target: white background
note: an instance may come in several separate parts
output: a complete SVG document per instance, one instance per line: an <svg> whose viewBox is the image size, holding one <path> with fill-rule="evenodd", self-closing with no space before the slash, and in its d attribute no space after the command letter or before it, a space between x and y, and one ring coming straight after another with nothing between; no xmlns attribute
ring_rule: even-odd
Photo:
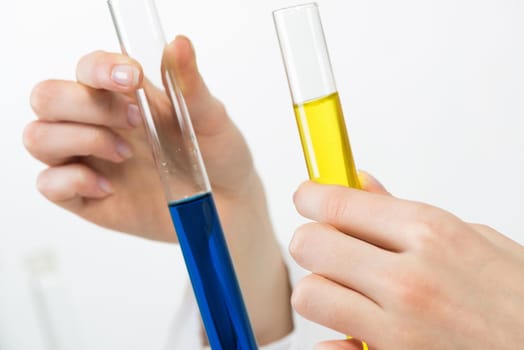
<svg viewBox="0 0 524 350"><path fill-rule="evenodd" d="M319 0L330 52L358 166L375 174L396 195L442 206L466 220L486 223L524 243L524 162L523 158L524 74L524 3L520 0L407 0L335 1ZM63 308L76 319L78 348L103 350L116 349L161 349L185 279L180 254L175 246L150 242L103 230L81 220L45 201L34 188L35 177L43 167L26 153L21 143L22 128L34 117L27 102L32 85L45 78L73 79L77 58L95 49L118 51L117 42L104 0L25 0L1 2L0 9L1 134L0 139L0 350L44 349L30 288L26 259L51 252L57 258L56 284L69 301ZM202 72L213 92L225 102L231 115L246 135L267 188L274 222L284 245L301 221L291 204L291 194L306 174L272 22L271 10L298 2L294 1L186 0L157 0L168 37L184 32L194 40Z"/></svg>

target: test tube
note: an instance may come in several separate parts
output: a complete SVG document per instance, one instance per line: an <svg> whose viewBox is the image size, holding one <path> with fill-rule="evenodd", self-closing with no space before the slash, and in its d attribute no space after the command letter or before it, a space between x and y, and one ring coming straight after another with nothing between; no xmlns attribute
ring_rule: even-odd
<svg viewBox="0 0 524 350"><path fill-rule="evenodd" d="M65 285L60 275L56 253L51 250L40 250L32 253L25 260L25 266L27 270L29 278L29 285L33 301L35 315L40 322L42 334L42 339L46 350L61 350L76 349L80 350L84 348L77 326L76 319Z"/></svg>
<svg viewBox="0 0 524 350"><path fill-rule="evenodd" d="M142 86L137 92L137 97L148 135L156 165L163 187L169 209L198 305L210 346L214 350L245 350L258 349L255 340L213 199L210 185L182 92L177 82L172 60L166 48L166 42L155 5L152 0L109 0L108 5L119 40L122 52L138 61L142 66L145 78ZM139 188L144 191L149 189Z"/></svg>
<svg viewBox="0 0 524 350"><path fill-rule="evenodd" d="M325 184L337 184L357 188L361 188L354 162L342 109L333 74L317 3L308 3L274 11L273 16L294 108L295 115L310 180Z"/></svg>
<svg viewBox="0 0 524 350"><path fill-rule="evenodd" d="M317 3L308 3L276 10L272 13L293 103L295 116L308 171L309 178L316 182L324 184L336 184L360 189L361 185L357 174L339 96L336 86ZM367 344L362 342L363 350L368 350Z"/></svg>

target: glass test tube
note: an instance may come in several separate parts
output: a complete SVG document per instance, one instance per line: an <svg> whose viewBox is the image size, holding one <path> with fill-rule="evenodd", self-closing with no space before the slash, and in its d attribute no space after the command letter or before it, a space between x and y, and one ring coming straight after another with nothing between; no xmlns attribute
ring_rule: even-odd
<svg viewBox="0 0 524 350"><path fill-rule="evenodd" d="M295 115L310 179L323 184L337 184L356 188L360 187L338 93L336 87L317 3L310 3L273 11L273 17L287 76L289 86L294 106Z"/></svg>
<svg viewBox="0 0 524 350"><path fill-rule="evenodd" d="M141 88L137 92L137 97L146 127L158 171L198 305L210 346L214 350L245 350L258 349L255 340L227 246L220 224L207 175L184 99L176 79L176 73L172 66L173 59L170 54L153 0L109 0L108 4L123 53L137 60L142 66L145 78Z"/></svg>
<svg viewBox="0 0 524 350"><path fill-rule="evenodd" d="M309 3L281 9L273 12L273 17L293 102L295 115L310 179L323 184L337 184L357 188L361 188L353 158L340 101L336 87L321 21L317 3ZM368 349L367 343L362 342L363 350Z"/></svg>
<svg viewBox="0 0 524 350"><path fill-rule="evenodd" d="M84 348L77 326L76 319L66 288L60 274L56 254L51 250L43 250L41 251L36 251L26 258L25 264L29 277L29 285L33 300L35 315L40 322L42 337L46 350L66 350L71 349L80 350Z"/></svg>

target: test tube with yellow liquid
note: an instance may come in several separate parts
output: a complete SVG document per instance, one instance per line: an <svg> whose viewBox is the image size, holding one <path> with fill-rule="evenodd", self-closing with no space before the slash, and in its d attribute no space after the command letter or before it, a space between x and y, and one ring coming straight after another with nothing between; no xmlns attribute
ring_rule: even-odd
<svg viewBox="0 0 524 350"><path fill-rule="evenodd" d="M274 11L273 16L293 102L295 115L310 179L323 184L336 184L356 188L361 188L355 166L342 109L333 74L318 8L317 3L310 3L286 8Z"/></svg>
<svg viewBox="0 0 524 350"><path fill-rule="evenodd" d="M293 102L295 115L310 180L324 184L336 184L360 189L361 185L356 170L342 109L333 74L319 12L318 5L314 3L309 3L273 11L273 17L287 76L289 86ZM368 350L367 344L362 341L362 350ZM353 339L350 335L346 339Z"/></svg>

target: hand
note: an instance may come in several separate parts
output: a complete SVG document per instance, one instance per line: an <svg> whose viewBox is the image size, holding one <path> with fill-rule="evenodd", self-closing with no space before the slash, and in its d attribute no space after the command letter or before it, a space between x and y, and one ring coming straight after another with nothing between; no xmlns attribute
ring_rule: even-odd
<svg viewBox="0 0 524 350"><path fill-rule="evenodd" d="M123 55L103 52L94 52L82 58L77 66L77 82L52 80L42 82L35 87L31 96L31 104L39 119L27 125L24 134L24 143L31 154L49 166L38 178L37 187L49 200L94 223L107 228L156 240L176 241L174 229L134 94L138 88L155 90L152 109L165 119L172 118L167 96L148 83L138 63ZM270 221L263 189L244 138L229 118L223 105L211 95L198 71L192 46L187 38L179 37L166 48L164 64L174 70L185 98L208 173L220 217L258 341L262 344L288 334L292 327L287 274ZM274 286L272 290L260 291L259 284ZM264 307L276 299L275 308ZM178 177L184 182L184 172Z"/></svg>
<svg viewBox="0 0 524 350"><path fill-rule="evenodd" d="M296 286L292 298L293 307L306 318L341 332L367 341L371 348L379 350L412 349L436 350L455 349L512 349L524 345L524 248L487 226L467 223L445 211L429 205L398 199L384 193L368 193L338 186L320 185L308 182L298 188L294 200L299 213L315 222L304 225L297 230L290 245L290 251L297 263L313 272ZM321 343L317 349L361 349L362 345L353 341L338 340Z"/></svg>
<svg viewBox="0 0 524 350"><path fill-rule="evenodd" d="M126 56L102 52L94 52L82 58L77 67L77 82L52 80L42 82L35 87L31 96L31 104L39 119L28 125L24 133L24 143L31 154L49 166L38 178L37 185L42 194L55 203L101 226L154 239L172 241L176 239L163 193L133 92L140 87L151 88L143 79L140 65ZM228 117L222 104L210 94L198 72L192 47L188 39L180 37L169 46L193 122L217 201L246 196L256 177L249 151L240 133ZM166 96L162 94L161 98L155 99L155 108L165 110Z"/></svg>

